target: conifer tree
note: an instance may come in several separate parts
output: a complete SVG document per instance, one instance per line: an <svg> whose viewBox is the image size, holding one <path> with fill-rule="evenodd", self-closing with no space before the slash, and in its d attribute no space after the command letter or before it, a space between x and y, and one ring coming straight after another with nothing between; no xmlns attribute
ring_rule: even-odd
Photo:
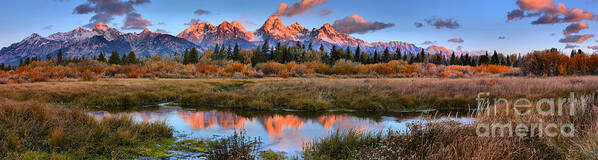
<svg viewBox="0 0 598 160"><path fill-rule="evenodd" d="M362 62L361 55L361 50L359 45L358 45L355 51L354 57L354 61L359 62L363 63Z"/></svg>
<svg viewBox="0 0 598 160"><path fill-rule="evenodd" d="M134 52L132 50L130 53L129 51L128 57L127 55L126 62L124 63L129 64L137 64L138 62L138 60Z"/></svg>
<svg viewBox="0 0 598 160"><path fill-rule="evenodd" d="M330 56L332 63L333 63L340 59L340 56L338 50L336 49L336 45L333 45L331 50L330 52Z"/></svg>
<svg viewBox="0 0 598 160"><path fill-rule="evenodd" d="M101 62L106 62L106 59L104 55L102 54L104 53L100 53L97 60Z"/></svg>
<svg viewBox="0 0 598 160"><path fill-rule="evenodd" d="M225 55L227 59L232 59L232 52L233 52L231 47L232 46L228 45L227 46L226 54Z"/></svg>
<svg viewBox="0 0 598 160"><path fill-rule="evenodd" d="M376 49L373 56L373 59L371 63L378 63L380 58L378 53Z"/></svg>
<svg viewBox="0 0 598 160"><path fill-rule="evenodd" d="M62 65L63 63L63 54L61 50L59 50L58 54L57 52L56 60L57 64Z"/></svg>
<svg viewBox="0 0 598 160"><path fill-rule="evenodd" d="M491 64L495 64L495 65L500 63L500 61L498 55L496 51L495 50L491 58Z"/></svg>
<svg viewBox="0 0 598 160"><path fill-rule="evenodd" d="M232 55L232 60L236 61L240 61L241 57L239 45L236 42L234 48Z"/></svg>
<svg viewBox="0 0 598 160"><path fill-rule="evenodd" d="M199 59L199 52L194 46L189 52L189 56L188 63L189 63L193 64L198 63Z"/></svg>
<svg viewBox="0 0 598 160"><path fill-rule="evenodd" d="M118 52L114 51L113 51L110 56L108 62L108 63L113 64L121 64L120 56Z"/></svg>
<svg viewBox="0 0 598 160"><path fill-rule="evenodd" d="M127 59L127 54L124 54L122 55L121 64L125 65L123 64L127 64L128 60Z"/></svg>
<svg viewBox="0 0 598 160"><path fill-rule="evenodd" d="M395 51L396 53L395 52L395 56L394 60L401 60L402 59L402 55L401 51L399 47L397 47Z"/></svg>
<svg viewBox="0 0 598 160"><path fill-rule="evenodd" d="M220 59L219 54L220 49L219 44L216 44L214 49L214 53L213 53L211 58L214 59Z"/></svg>
<svg viewBox="0 0 598 160"><path fill-rule="evenodd" d="M388 49L388 48L387 46L383 52L382 57L381 63L382 62L389 62L391 59L390 53Z"/></svg>
<svg viewBox="0 0 598 160"><path fill-rule="evenodd" d="M344 58L345 59L349 60L353 60L351 51L349 46L347 46L346 49L345 53L343 54Z"/></svg>

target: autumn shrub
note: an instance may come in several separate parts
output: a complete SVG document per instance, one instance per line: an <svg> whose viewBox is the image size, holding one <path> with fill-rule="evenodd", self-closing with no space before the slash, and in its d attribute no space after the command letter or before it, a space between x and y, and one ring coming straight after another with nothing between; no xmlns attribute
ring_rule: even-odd
<svg viewBox="0 0 598 160"><path fill-rule="evenodd" d="M383 75L389 75L395 73L394 69L393 68L390 64L386 63L382 63L374 65L373 70L377 73Z"/></svg>
<svg viewBox="0 0 598 160"><path fill-rule="evenodd" d="M334 74L335 73L341 75L347 75L356 74L359 72L358 68L360 64L360 63L350 61L350 60L341 59L337 61L336 61L333 67Z"/></svg>
<svg viewBox="0 0 598 160"><path fill-rule="evenodd" d="M486 72L496 74L496 73L500 73L511 72L515 70L514 68L506 66L500 65L481 65L473 68L475 69L473 70L480 72Z"/></svg>
<svg viewBox="0 0 598 160"><path fill-rule="evenodd" d="M271 62L261 63L260 63L256 65L256 69L262 72L267 75L274 74L279 74L287 70L287 66L284 65L277 62L269 61Z"/></svg>
<svg viewBox="0 0 598 160"><path fill-rule="evenodd" d="M309 62L304 64L307 66L308 70L310 69L314 71L315 73L324 74L331 74L333 72L330 66L326 64L320 62L314 61L316 62Z"/></svg>
<svg viewBox="0 0 598 160"><path fill-rule="evenodd" d="M287 70L292 74L297 75L301 75L305 74L307 70L307 66L303 64L299 64L294 62L289 62L291 63L287 63Z"/></svg>
<svg viewBox="0 0 598 160"><path fill-rule="evenodd" d="M217 66L209 64L198 64L197 67L197 71L200 73L214 73L218 72L218 68L219 69Z"/></svg>
<svg viewBox="0 0 598 160"><path fill-rule="evenodd" d="M98 78L95 72L89 71L91 70L87 70L83 72L80 75L80 79L84 81L97 81L98 79Z"/></svg>

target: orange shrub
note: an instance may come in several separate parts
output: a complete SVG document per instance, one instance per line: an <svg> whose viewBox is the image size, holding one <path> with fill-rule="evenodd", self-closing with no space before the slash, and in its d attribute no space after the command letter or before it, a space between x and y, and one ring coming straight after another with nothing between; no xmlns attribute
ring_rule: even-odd
<svg viewBox="0 0 598 160"><path fill-rule="evenodd" d="M234 63L226 65L224 68L224 71L228 73L242 72L244 69L244 65L240 63L236 62L234 62Z"/></svg>
<svg viewBox="0 0 598 160"><path fill-rule="evenodd" d="M441 72L439 75L439 77L444 78L446 78L450 76L451 74L451 72L449 71L443 71L445 72Z"/></svg>
<svg viewBox="0 0 598 160"><path fill-rule="evenodd" d="M9 76L9 73L5 71L0 70L0 77L5 77Z"/></svg>
<svg viewBox="0 0 598 160"><path fill-rule="evenodd" d="M145 68L138 68L132 71L127 74L128 76L128 78L138 78L142 76L146 73L147 73L147 69Z"/></svg>
<svg viewBox="0 0 598 160"><path fill-rule="evenodd" d="M291 63L287 63L287 70L291 73L300 75L304 74L307 70L307 66L303 64L298 64L294 62L289 62Z"/></svg>
<svg viewBox="0 0 598 160"><path fill-rule="evenodd" d="M390 64L384 63L380 64L378 64L373 67L375 68L373 68L376 73L383 75L387 75L392 74L394 73L394 69L393 68Z"/></svg>
<svg viewBox="0 0 598 160"><path fill-rule="evenodd" d="M267 75L270 74L278 74L282 73L282 72L287 70L287 66L284 65L279 63L270 61L271 62L261 63L260 63L256 65L256 69L261 71L265 74Z"/></svg>
<svg viewBox="0 0 598 160"><path fill-rule="evenodd" d="M214 65L208 64L199 64L197 67L197 72L202 73L214 73L218 72L218 67Z"/></svg>
<svg viewBox="0 0 598 160"><path fill-rule="evenodd" d="M415 65L407 65L405 68L405 73L408 74L412 74L416 72L418 69L419 71L419 66Z"/></svg>
<svg viewBox="0 0 598 160"><path fill-rule="evenodd" d="M475 70L479 72L486 72L495 74L500 73L509 72L514 71L514 68L506 66L500 65L481 65L476 67L475 67L474 71Z"/></svg>
<svg viewBox="0 0 598 160"><path fill-rule="evenodd" d="M316 73L325 74L331 74L332 72L332 71L329 65L319 62L309 62L304 65L306 65L308 69L313 69Z"/></svg>
<svg viewBox="0 0 598 160"><path fill-rule="evenodd" d="M333 69L334 73L342 75L346 75L357 74L359 70L358 69L358 68L360 64L358 63L342 59L340 60L338 60L333 67Z"/></svg>

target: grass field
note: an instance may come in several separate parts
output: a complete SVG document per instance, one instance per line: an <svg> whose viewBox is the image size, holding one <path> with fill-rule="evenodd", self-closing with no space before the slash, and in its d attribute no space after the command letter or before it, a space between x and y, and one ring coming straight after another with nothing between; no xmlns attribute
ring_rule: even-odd
<svg viewBox="0 0 598 160"><path fill-rule="evenodd" d="M498 78L454 79L426 78L382 79L343 79L321 78L295 78L287 79L277 78L255 79L172 79L102 79L98 81L47 82L0 85L0 97L19 101L34 100L53 104L82 106L123 107L157 104L167 102L175 102L187 106L220 107L260 110L289 109L309 110L313 111L333 109L346 109L376 111L400 111L422 109L467 109L476 105L475 97L481 92L490 92L490 97L513 98L524 98L565 97L571 92L582 94L595 93L598 89L598 77L589 76L587 77L561 77L539 78L514 77Z"/></svg>

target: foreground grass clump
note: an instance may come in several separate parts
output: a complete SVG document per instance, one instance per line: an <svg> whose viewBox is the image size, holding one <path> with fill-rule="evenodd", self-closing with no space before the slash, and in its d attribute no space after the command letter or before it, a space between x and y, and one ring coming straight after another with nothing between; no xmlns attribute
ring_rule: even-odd
<svg viewBox="0 0 598 160"><path fill-rule="evenodd" d="M598 104L595 100L595 95L583 97L586 103L575 108L574 115L568 115L557 116L534 113L524 116L518 116L506 114L505 110L509 108L504 105L500 106L494 111L490 111L477 116L474 124L462 124L452 121L434 122L436 121L411 123L408 127L406 132L390 131L383 133L362 133L354 131L347 131L337 132L330 136L312 142L304 147L303 158L308 159L598 159L598 137L598 123ZM544 126L551 124L563 124L570 123L574 125L575 135L570 137L559 134L555 136L538 136L538 130L529 132L525 137L508 130L499 130L498 133L503 133L505 136L479 136L476 132L476 127L481 124L523 124L528 125L540 122ZM566 114L570 111L565 106ZM579 104L584 101L577 101ZM516 136L506 136L511 134Z"/></svg>
<svg viewBox="0 0 598 160"><path fill-rule="evenodd" d="M422 109L467 109L476 102L477 94L483 92L488 92L492 98L497 97L511 99L524 97L530 99L568 96L571 91L580 94L595 93L598 89L598 78L591 76L587 77L564 77L534 78L518 77L466 79L420 78L388 79L344 79L322 78L300 78L282 79L276 78L239 80L233 79L160 79L155 80L145 79L104 79L93 82L49 82L18 84L8 84L0 85L0 97L21 101L30 100L37 100L49 103L85 106L121 107L135 106L168 102L175 102L182 105L220 107L240 109L265 110L292 109L315 111L334 109L347 109L367 111L398 111Z"/></svg>
<svg viewBox="0 0 598 160"><path fill-rule="evenodd" d="M128 117L118 117L106 118L98 121L80 109L50 107L36 102L15 102L0 98L0 156L9 159L81 159L97 158L101 159L118 158L161 157L159 148L154 147L158 144L172 141L173 130L164 123L136 123Z"/></svg>

